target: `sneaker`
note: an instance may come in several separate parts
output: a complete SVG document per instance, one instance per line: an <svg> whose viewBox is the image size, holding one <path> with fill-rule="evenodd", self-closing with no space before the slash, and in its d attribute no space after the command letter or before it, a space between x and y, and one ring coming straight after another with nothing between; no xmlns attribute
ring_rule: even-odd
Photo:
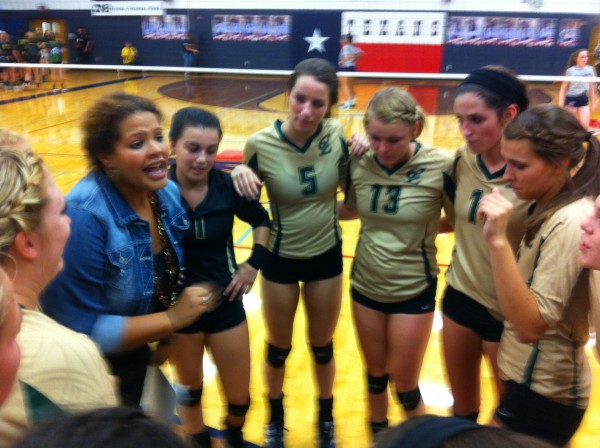
<svg viewBox="0 0 600 448"><path fill-rule="evenodd" d="M351 98L348 102L350 106L351 107L355 107L356 105L356 100L355 98Z"/></svg>
<svg viewBox="0 0 600 448"><path fill-rule="evenodd" d="M340 106L339 107L340 110L347 110L353 107L350 103L351 102L346 101Z"/></svg>
<svg viewBox="0 0 600 448"><path fill-rule="evenodd" d="M55 94L60 92L60 90L56 88L54 88L51 90L52 91L50 92Z"/></svg>
<svg viewBox="0 0 600 448"><path fill-rule="evenodd" d="M283 443L284 433L283 435L284 428L282 423L269 423L266 427L266 435L265 444L266 448L284 448L284 441Z"/></svg>
<svg viewBox="0 0 600 448"><path fill-rule="evenodd" d="M69 92L68 91L68 89L66 88L64 88L60 91L63 93Z"/></svg>
<svg viewBox="0 0 600 448"><path fill-rule="evenodd" d="M320 448L335 448L334 425L334 421L320 421L318 426L319 428Z"/></svg>

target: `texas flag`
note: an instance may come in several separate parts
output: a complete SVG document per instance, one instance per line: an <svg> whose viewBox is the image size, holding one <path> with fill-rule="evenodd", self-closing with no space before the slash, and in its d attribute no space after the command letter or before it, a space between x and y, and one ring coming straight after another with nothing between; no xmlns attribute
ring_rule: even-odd
<svg viewBox="0 0 600 448"><path fill-rule="evenodd" d="M370 12L353 11L341 13L341 34L349 34L353 36L353 44L364 52L357 65L358 71L379 72L439 73L442 62L443 52L443 43L447 14L442 12Z"/></svg>

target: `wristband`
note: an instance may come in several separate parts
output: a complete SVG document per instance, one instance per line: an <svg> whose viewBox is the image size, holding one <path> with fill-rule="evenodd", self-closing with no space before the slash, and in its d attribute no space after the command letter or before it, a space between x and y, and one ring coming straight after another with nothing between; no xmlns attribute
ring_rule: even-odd
<svg viewBox="0 0 600 448"><path fill-rule="evenodd" d="M253 246L252 254L251 255L246 262L255 269L260 270L265 264L268 251L263 245L255 243Z"/></svg>

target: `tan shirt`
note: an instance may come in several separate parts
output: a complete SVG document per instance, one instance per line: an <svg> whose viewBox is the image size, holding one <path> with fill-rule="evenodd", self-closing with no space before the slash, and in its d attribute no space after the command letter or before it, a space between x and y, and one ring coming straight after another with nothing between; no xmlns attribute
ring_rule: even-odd
<svg viewBox="0 0 600 448"><path fill-rule="evenodd" d="M270 127L254 134L248 139L244 151L244 163L251 167L264 182L270 200L272 225L268 248L274 253L287 258L306 259L323 253L341 242L341 231L337 216L337 188L344 181L347 165L348 149L341 124L337 120L325 119L319 129L303 147L299 147L287 139L281 129L281 121L277 121Z"/></svg>
<svg viewBox="0 0 600 448"><path fill-rule="evenodd" d="M508 231L509 242L515 253L524 232L529 203L518 199L508 184L502 179L504 168L496 173L490 174L479 156L474 154L465 146L457 150L454 174L453 176L456 186L453 211L449 214L454 215L455 243L451 263L446 275L446 280L449 285L487 308L496 319L504 320L497 298L491 268L489 249L483 238L483 221L477 218L477 211L481 199L495 188L499 188L502 195L513 203L514 209L509 222Z"/></svg>
<svg viewBox="0 0 600 448"><path fill-rule="evenodd" d="M590 300L588 272L581 269L578 263L581 222L594 211L591 198L584 198L568 205L554 213L541 227L531 245L521 244L518 257L518 265L522 276L528 284L538 304L541 316L549 327L545 334L535 343L520 343L510 323L506 320L499 353L499 365L502 378L526 385L539 394L563 404L585 408L589 399L591 376L584 348L589 336L588 316L590 308Z"/></svg>
<svg viewBox="0 0 600 448"><path fill-rule="evenodd" d="M39 311L24 309L21 327L17 340L21 349L21 362L17 376L18 380L5 403L0 409L0 447L10 447L14 441L25 433L35 421L36 410L28 395L28 388L18 382L26 383L41 393L52 403L65 412L74 412L118 405L117 394L113 378L109 373L109 368L96 345L89 337L61 325Z"/></svg>

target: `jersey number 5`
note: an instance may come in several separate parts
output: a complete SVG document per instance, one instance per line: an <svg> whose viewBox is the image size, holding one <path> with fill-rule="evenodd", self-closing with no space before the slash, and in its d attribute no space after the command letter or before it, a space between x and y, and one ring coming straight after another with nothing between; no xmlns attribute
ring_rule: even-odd
<svg viewBox="0 0 600 448"><path fill-rule="evenodd" d="M314 168L312 165L307 167L302 167L298 169L300 182L304 187L301 191L304 196L315 194L317 191L317 180Z"/></svg>

